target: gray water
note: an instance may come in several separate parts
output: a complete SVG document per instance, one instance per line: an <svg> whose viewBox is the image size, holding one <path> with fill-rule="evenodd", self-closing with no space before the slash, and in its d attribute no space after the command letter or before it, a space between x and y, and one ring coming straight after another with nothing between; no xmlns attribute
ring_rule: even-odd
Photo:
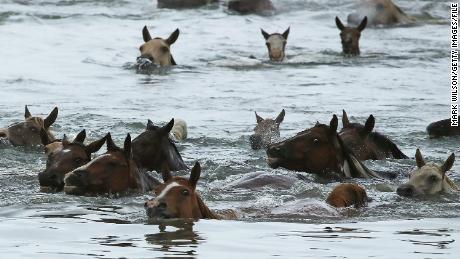
<svg viewBox="0 0 460 259"><path fill-rule="evenodd" d="M361 58L342 57L339 35L333 19L338 15L343 21L352 10L353 0L274 0L279 11L274 17L240 16L229 13L219 4L192 10L156 10L156 1L138 0L115 1L55 0L40 1L0 0L0 97L0 127L22 120L24 104L35 115L47 115L55 105L59 107L59 117L53 128L57 136L73 135L85 127L91 140L98 138L110 131L120 145L128 132L135 136L142 132L148 118L161 125L173 117L187 120L190 138L177 146L188 166L199 160L204 168L198 189L211 209L234 209L239 216L239 221L214 221L149 223L142 205L152 194L135 194L123 197L79 197L39 192L37 175L45 166L46 160L41 148L27 149L0 144L0 257L87 258L148 258L162 256L230 257L241 256L256 258L332 257L453 258L459 252L460 224L460 194L454 194L413 200L397 197L395 188L407 179L407 174L415 165L414 159L365 162L373 170L397 172L401 175L395 180L360 180L373 200L367 208L336 210L325 204L324 200L337 182L324 183L305 173L307 180L296 182L292 188L281 189L268 186L255 189L233 189L232 184L253 173L293 175L289 170L268 168L264 151L252 151L249 147L249 137L255 124L254 110L264 117L274 117L284 108L287 114L280 130L283 138L310 127L317 121L328 123L333 115L346 109L352 121L364 122L370 113L376 117L376 129L392 138L408 156L414 157L416 147L421 149L427 160L443 162L452 151L459 157L458 138L428 139L425 129L430 122L449 117L449 1L397 1L402 8L419 19L415 26L390 28L367 28L361 36ZM178 27L182 32L171 49L178 67L149 71L136 70L135 59L142 41L141 28L148 24L152 36L166 37ZM281 32L291 25L287 47L288 60L280 64L269 63L260 27L269 32ZM460 185L460 163L456 163L449 176Z"/></svg>

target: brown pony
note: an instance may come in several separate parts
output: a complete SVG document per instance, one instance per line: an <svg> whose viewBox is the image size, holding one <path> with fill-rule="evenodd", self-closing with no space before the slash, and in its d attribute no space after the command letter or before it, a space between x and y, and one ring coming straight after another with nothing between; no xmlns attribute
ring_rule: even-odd
<svg viewBox="0 0 460 259"><path fill-rule="evenodd" d="M279 143L270 145L267 151L269 166L273 168L283 167L287 169L306 172L328 177L336 178L340 178L360 177L364 178L381 177L369 169L357 159L351 150L346 147L341 138L337 133L338 121L337 116L334 114L329 126L317 123L315 126L299 133L295 136Z"/></svg>
<svg viewBox="0 0 460 259"><path fill-rule="evenodd" d="M285 56L285 49L287 42L288 36L290 31L289 27L283 34L277 33L270 34L261 29L261 32L266 42L266 44L268 51L270 60L276 62L280 62L284 60Z"/></svg>
<svg viewBox="0 0 460 259"><path fill-rule="evenodd" d="M358 184L352 183L343 183L338 185L337 185L329 195L326 201L330 205L338 208L342 208L352 206L358 208L366 205L368 198L367 194L364 188Z"/></svg>
<svg viewBox="0 0 460 259"><path fill-rule="evenodd" d="M143 173L139 171L132 157L131 142L131 136L128 134L124 142L124 148L122 149L116 146L109 133L106 137L107 149L106 153L97 157L88 163L75 169L64 177L64 190L66 194L79 195L118 194L130 191L137 191L142 192L149 191L159 184L157 180L147 173Z"/></svg>
<svg viewBox="0 0 460 259"><path fill-rule="evenodd" d="M228 9L232 11L235 11L239 13L244 15L249 14L254 14L267 15L271 14L276 10L271 0L231 0L228 4Z"/></svg>
<svg viewBox="0 0 460 259"><path fill-rule="evenodd" d="M133 158L138 167L141 171L157 171L159 172L166 162L169 169L173 171L188 169L183 160L174 143L169 136L174 124L174 118L169 123L162 127L155 126L151 120L148 120L146 130L134 139L132 143Z"/></svg>
<svg viewBox="0 0 460 259"><path fill-rule="evenodd" d="M211 219L219 219L221 218L210 210L204 203L199 194L196 193L196 186L201 174L201 167L198 161L192 169L189 179L187 179L180 177L173 177L167 169L163 171L163 179L164 183L158 186L155 190L156 198L150 200L145 203L146 212L148 217L153 218L160 218L164 219L173 218Z"/></svg>
<svg viewBox="0 0 460 259"><path fill-rule="evenodd" d="M426 163L419 149L417 148L415 158L416 156L417 169L412 172L408 182L402 185L397 188L397 194L406 197L413 197L427 195L432 195L440 193L450 193L457 192L459 189L453 181L447 177L446 172L451 169L455 160L455 155L452 153L442 165L438 165L434 163Z"/></svg>
<svg viewBox="0 0 460 259"><path fill-rule="evenodd" d="M340 19L337 16L335 19L337 28L342 32L340 34L343 52L345 55L349 55L354 56L360 55L359 41L361 34L361 33L365 28L367 24L367 17L364 17L364 18L360 24L355 28L356 27L348 27L344 26Z"/></svg>
<svg viewBox="0 0 460 259"><path fill-rule="evenodd" d="M5 129L0 129L0 138L4 138L8 139L10 143L14 146L33 146L41 144L40 132L43 128L50 139L54 139L54 137L50 130L50 126L54 123L58 115L58 109L56 106L49 115L44 119L38 117L32 116L26 104L25 109L25 121L14 124Z"/></svg>
<svg viewBox="0 0 460 259"><path fill-rule="evenodd" d="M427 129L428 135L429 133L430 138L436 138L444 136L455 136L460 135L460 127L455 127L451 126L451 122L450 119L444 119L446 120L442 120L435 122L434 122L428 125Z"/></svg>
<svg viewBox="0 0 460 259"><path fill-rule="evenodd" d="M360 161L371 159L372 160L381 160L387 158L402 159L406 159L408 158L397 146L394 142L387 137L377 132L373 132L375 124L375 119L373 115L370 115L364 125L357 123L350 123L346 112L343 109L343 115L342 119L343 127L339 134L346 146L352 150Z"/></svg>
<svg viewBox="0 0 460 259"><path fill-rule="evenodd" d="M106 137L86 145L83 143L86 137L86 131L82 130L74 139L71 143L65 135L62 141L51 141L43 129L41 132L42 139L42 143L45 147L45 153L47 156L47 161L45 170L38 175L41 191L46 192L53 192L62 191L64 187L64 179L65 175L74 169L84 165L91 160L91 154L98 151L106 141Z"/></svg>
<svg viewBox="0 0 460 259"><path fill-rule="evenodd" d="M217 0L158 0L157 3L157 7L160 8L178 9L185 8L193 8L202 6L219 1Z"/></svg>
<svg viewBox="0 0 460 259"><path fill-rule="evenodd" d="M398 24L410 24L415 22L414 18L407 15L397 6L390 0L360 0L357 13L353 13L348 16L348 24L359 24L363 17L366 16L369 18L369 25L372 26L384 25L386 26Z"/></svg>
<svg viewBox="0 0 460 259"><path fill-rule="evenodd" d="M170 48L172 44L176 41L179 35L179 29L176 29L166 40L158 37L156 38L152 38L149 31L145 25L142 31L143 37L145 43L140 46L140 50L141 54L138 58L138 60L143 59L148 59L152 63L156 65L162 66L166 66L177 65L171 53Z"/></svg>
<svg viewBox="0 0 460 259"><path fill-rule="evenodd" d="M283 109L279 115L274 119L264 119L255 112L256 120L257 124L254 130L254 134L250 136L250 141L252 149L257 150L257 149L266 148L271 144L279 140L280 136L279 127L285 116L285 110Z"/></svg>

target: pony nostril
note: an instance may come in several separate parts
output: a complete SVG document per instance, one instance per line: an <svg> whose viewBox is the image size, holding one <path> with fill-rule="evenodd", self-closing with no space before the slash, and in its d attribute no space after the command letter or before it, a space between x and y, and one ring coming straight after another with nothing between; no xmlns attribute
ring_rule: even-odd
<svg viewBox="0 0 460 259"><path fill-rule="evenodd" d="M145 202L144 204L144 208L147 208L148 206L148 202Z"/></svg>

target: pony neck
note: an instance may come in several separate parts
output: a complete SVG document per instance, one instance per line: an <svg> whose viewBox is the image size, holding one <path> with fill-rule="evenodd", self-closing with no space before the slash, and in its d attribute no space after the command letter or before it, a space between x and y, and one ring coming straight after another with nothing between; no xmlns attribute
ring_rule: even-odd
<svg viewBox="0 0 460 259"><path fill-rule="evenodd" d="M198 205L199 213L202 214L198 217L200 218L207 219L220 219L220 217L218 216L209 209L205 204L201 198L199 194L196 194L196 198Z"/></svg>

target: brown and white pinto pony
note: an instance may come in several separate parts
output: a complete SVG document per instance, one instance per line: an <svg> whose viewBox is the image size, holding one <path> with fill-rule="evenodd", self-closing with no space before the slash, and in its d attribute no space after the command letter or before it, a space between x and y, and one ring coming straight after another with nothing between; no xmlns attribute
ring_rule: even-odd
<svg viewBox="0 0 460 259"><path fill-rule="evenodd" d="M51 141L45 131L42 129L42 143L45 147L45 153L47 157L46 169L38 174L40 186L42 192L58 192L63 190L64 186L64 178L66 174L79 167L87 163L91 160L91 155L99 150L106 141L106 136L87 145L83 144L86 137L86 131L84 130L77 134L77 135L71 143L64 134L62 141Z"/></svg>
<svg viewBox="0 0 460 259"><path fill-rule="evenodd" d="M415 155L417 167L414 171L412 171L408 182L398 187L396 191L398 195L406 197L414 197L428 195L432 195L440 193L451 193L460 191L458 187L446 174L453 166L455 159L454 153L452 153L442 165L440 165L433 163L426 163L419 149L417 149Z"/></svg>
<svg viewBox="0 0 460 259"><path fill-rule="evenodd" d="M313 127L299 133L295 136L281 142L270 145L267 151L269 166L273 168L283 167L290 170L300 171L315 174L323 177L339 179L348 178L368 178L381 177L378 174L368 169L343 142L337 131L338 123L337 115L334 115L329 125L320 124L318 123Z"/></svg>
<svg viewBox="0 0 460 259"><path fill-rule="evenodd" d="M185 218L198 220L199 219L221 219L221 217L214 213L207 207L198 193L196 193L196 186L201 174L201 167L198 161L192 169L189 179L181 177L173 177L168 169L163 169L162 175L164 183L158 186L155 190L156 197L153 199L146 202L144 206L148 217L158 219Z"/></svg>
<svg viewBox="0 0 460 259"><path fill-rule="evenodd" d="M147 173L140 172L136 164L132 158L131 139L129 133L124 142L124 148L122 149L116 146L109 133L106 137L107 149L106 153L97 157L88 163L75 169L64 177L64 190L66 194L79 195L117 194L121 194L129 191L144 192L149 191L156 187L159 183L154 177Z"/></svg>
<svg viewBox="0 0 460 259"><path fill-rule="evenodd" d="M427 126L427 131L431 139L432 138L436 138L446 136L456 136L460 135L460 127L456 126L451 126L451 121L450 119L447 119L438 121L432 123Z"/></svg>
<svg viewBox="0 0 460 259"><path fill-rule="evenodd" d="M357 6L357 12L348 15L348 23L351 24L358 25L362 19L366 16L368 17L370 26L380 26L378 25L389 26L399 24L405 25L406 24L411 24L415 22L415 20L413 17L409 16L390 0L359 0Z"/></svg>
<svg viewBox="0 0 460 259"><path fill-rule="evenodd" d="M158 37L152 38L148 29L145 25L142 31L143 37L145 43L140 46L140 50L141 54L138 58L138 60L143 59L147 59L152 63L161 67L168 66L177 65L171 53L170 46L178 39L179 33L179 29L176 29L167 39L163 39Z"/></svg>
<svg viewBox="0 0 460 259"><path fill-rule="evenodd" d="M387 158L402 159L406 159L408 158L398 147L392 140L378 132L373 131L375 124L375 119L373 115L369 116L364 125L357 123L350 123L346 112L343 109L343 115L342 119L343 127L339 134L346 146L351 149L359 160L381 160Z"/></svg>
<svg viewBox="0 0 460 259"><path fill-rule="evenodd" d="M0 138L4 138L8 140L13 146L35 146L41 144L41 140L40 133L43 128L50 139L54 139L54 136L50 130L50 126L54 123L57 118L58 114L58 108L56 107L52 110L50 114L44 119L40 117L32 116L26 104L25 109L25 121L13 124L8 127L4 129L0 129Z"/></svg>
<svg viewBox="0 0 460 259"><path fill-rule="evenodd" d="M265 31L261 28L261 32L265 40L270 60L276 62L280 62L284 60L285 56L285 49L287 42L288 36L290 31L290 27L286 31L281 34L279 33L274 33L270 34Z"/></svg>
<svg viewBox="0 0 460 259"><path fill-rule="evenodd" d="M235 11L243 15L250 14L268 15L273 14L276 10L271 0L231 0L228 4L228 9L232 11Z"/></svg>
<svg viewBox="0 0 460 259"><path fill-rule="evenodd" d="M337 16L335 19L337 28L341 31L340 34L342 46L343 54L348 55L355 56L360 55L359 41L360 39L361 33L365 28L367 24L367 17L365 17L357 27L350 27L344 26L340 19Z"/></svg>
<svg viewBox="0 0 460 259"><path fill-rule="evenodd" d="M250 136L250 142L252 149L257 150L257 149L266 148L271 144L276 142L280 140L280 136L279 127L284 119L285 115L285 110L283 109L279 115L274 119L269 118L265 119L261 117L255 111L256 120L257 124L254 130L254 134Z"/></svg>
<svg viewBox="0 0 460 259"><path fill-rule="evenodd" d="M365 206L368 200L367 194L364 188L358 184L352 183L343 183L336 186L327 198L326 202L332 206L339 208L343 208L353 206L357 208Z"/></svg>

